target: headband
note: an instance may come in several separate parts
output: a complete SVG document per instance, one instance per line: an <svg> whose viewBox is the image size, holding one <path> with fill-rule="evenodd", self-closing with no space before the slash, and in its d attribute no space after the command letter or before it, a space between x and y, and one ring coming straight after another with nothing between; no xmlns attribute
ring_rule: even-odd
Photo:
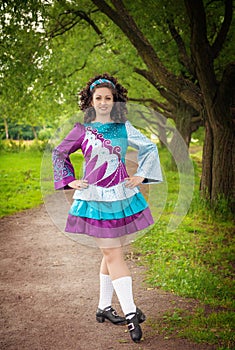
<svg viewBox="0 0 235 350"><path fill-rule="evenodd" d="M102 78L99 79L93 82L90 86L90 90L91 92L94 88L94 87L103 83L107 83L112 85L113 88L115 88L115 87L114 83L106 79Z"/></svg>

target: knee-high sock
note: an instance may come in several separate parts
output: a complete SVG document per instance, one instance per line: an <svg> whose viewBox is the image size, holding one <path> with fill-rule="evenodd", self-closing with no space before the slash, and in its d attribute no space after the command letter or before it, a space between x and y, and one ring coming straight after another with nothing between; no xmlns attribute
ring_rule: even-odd
<svg viewBox="0 0 235 350"><path fill-rule="evenodd" d="M98 307L103 310L105 308L109 306L111 306L114 289L112 282L112 281L109 275L107 275L100 273L100 294Z"/></svg>
<svg viewBox="0 0 235 350"><path fill-rule="evenodd" d="M136 306L134 302L133 296L132 285L132 280L131 276L126 276L113 280L113 285L122 309L123 313L126 315L130 313L135 313L136 311ZM133 317L133 314L132 316L129 317Z"/></svg>

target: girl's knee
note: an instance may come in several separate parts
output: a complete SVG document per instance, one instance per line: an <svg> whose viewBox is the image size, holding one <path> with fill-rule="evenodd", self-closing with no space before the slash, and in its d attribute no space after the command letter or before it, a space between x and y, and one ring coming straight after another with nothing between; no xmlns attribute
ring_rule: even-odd
<svg viewBox="0 0 235 350"><path fill-rule="evenodd" d="M120 248L102 248L101 250L103 254L104 258L107 264L108 263L116 261L120 261L118 260L123 259L122 249Z"/></svg>

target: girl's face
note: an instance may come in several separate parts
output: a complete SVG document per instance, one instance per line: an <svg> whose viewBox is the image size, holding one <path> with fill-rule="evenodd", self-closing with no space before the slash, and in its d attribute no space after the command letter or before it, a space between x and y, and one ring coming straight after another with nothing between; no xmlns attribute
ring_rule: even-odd
<svg viewBox="0 0 235 350"><path fill-rule="evenodd" d="M96 89L93 95L91 104L94 108L96 113L96 117L110 117L110 115L114 102L112 91L109 88L105 87L101 87Z"/></svg>

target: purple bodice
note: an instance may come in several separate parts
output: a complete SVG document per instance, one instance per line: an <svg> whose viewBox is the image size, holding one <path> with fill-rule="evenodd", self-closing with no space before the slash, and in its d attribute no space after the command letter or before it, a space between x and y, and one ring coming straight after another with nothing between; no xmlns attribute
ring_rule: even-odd
<svg viewBox="0 0 235 350"><path fill-rule="evenodd" d="M124 123L92 123L83 125L78 122L73 129L53 151L54 178L55 182L55 189L67 189L69 183L75 180L75 173L69 155L79 149L83 152L85 163L83 178L87 179L89 184L104 187L110 187L122 182L128 176L125 164L125 158L128 146L130 146L138 150L138 168L135 175L140 176L145 178L144 183L157 183L162 182L162 176L157 146L141 133L128 122Z"/></svg>

